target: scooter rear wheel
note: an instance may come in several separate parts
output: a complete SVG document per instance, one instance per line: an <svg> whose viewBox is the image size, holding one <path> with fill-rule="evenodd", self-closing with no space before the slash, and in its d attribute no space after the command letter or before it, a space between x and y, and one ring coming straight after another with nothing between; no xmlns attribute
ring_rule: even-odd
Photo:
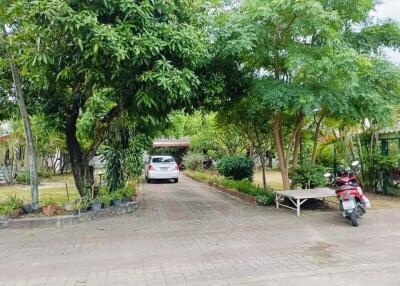
<svg viewBox="0 0 400 286"><path fill-rule="evenodd" d="M356 211L353 211L350 215L350 219L353 226L359 226L359 224Z"/></svg>

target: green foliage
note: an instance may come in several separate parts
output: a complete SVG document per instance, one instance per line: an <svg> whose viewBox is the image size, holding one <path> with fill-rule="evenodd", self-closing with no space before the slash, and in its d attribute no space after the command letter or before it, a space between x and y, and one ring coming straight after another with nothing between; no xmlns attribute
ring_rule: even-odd
<svg viewBox="0 0 400 286"><path fill-rule="evenodd" d="M109 145L104 145L101 150L102 159L105 161L106 169L106 175L107 185L110 191L112 191L123 188L126 181L130 178L135 178L141 175L144 167L143 154L144 147L147 143L146 139L140 136L136 136L133 140L129 142L127 147L125 149L121 141L115 140Z"/></svg>
<svg viewBox="0 0 400 286"><path fill-rule="evenodd" d="M112 197L109 191L107 190L109 189L105 189L101 191L101 192L96 198L98 201L105 205L109 205L112 199Z"/></svg>
<svg viewBox="0 0 400 286"><path fill-rule="evenodd" d="M138 177L142 174L144 167L144 163L143 156L145 148L149 145L148 138L138 135L130 141L128 148L125 152L126 156L125 155L124 165L127 179L134 179Z"/></svg>
<svg viewBox="0 0 400 286"><path fill-rule="evenodd" d="M124 191L123 188L121 188L119 189L114 190L110 193L111 195L111 199L114 200L119 200L123 199L124 195Z"/></svg>
<svg viewBox="0 0 400 286"><path fill-rule="evenodd" d="M220 184L225 187L232 189L238 190L239 192L254 196L256 196L261 190L253 185L251 181L248 178L240 180L234 180L225 178L225 179L220 180L219 183Z"/></svg>
<svg viewBox="0 0 400 286"><path fill-rule="evenodd" d="M218 186L227 188L256 197L257 202L261 205L269 205L273 203L275 199L274 191L270 186L265 190L256 186L250 181L247 179L245 179L238 181L233 180L225 178L220 178L216 176L199 171L186 171L191 176L204 181L218 185Z"/></svg>
<svg viewBox="0 0 400 286"><path fill-rule="evenodd" d="M246 178L252 180L254 164L252 160L245 156L226 156L219 161L217 165L218 172L222 175L228 178L235 180L241 180Z"/></svg>
<svg viewBox="0 0 400 286"><path fill-rule="evenodd" d="M85 196L86 197L82 197L76 200L74 204L74 210L78 210L79 211L88 208L91 202L91 199L89 197Z"/></svg>
<svg viewBox="0 0 400 286"><path fill-rule="evenodd" d="M10 204L5 203L1 203L0 206L0 214L3 215L7 215L11 214L14 210L14 206Z"/></svg>
<svg viewBox="0 0 400 286"><path fill-rule="evenodd" d="M120 190L120 193L123 198L128 198L130 199L136 195L137 182L132 180L131 180L129 181L128 181L125 187Z"/></svg>
<svg viewBox="0 0 400 286"><path fill-rule="evenodd" d="M185 167L186 168L190 170L201 170L203 167L204 155L203 155L199 153L194 153L190 152L185 155L183 159L183 163Z"/></svg>
<svg viewBox="0 0 400 286"><path fill-rule="evenodd" d="M188 115L181 113L174 113L170 116L168 128L164 131L165 135L172 137L190 136L190 151L197 153L205 153L208 155L217 156L232 155L243 152L246 147L246 139L242 135L238 133L236 128L230 125L224 123L220 124L217 119L217 114L213 112L207 113L202 111L198 111Z"/></svg>
<svg viewBox="0 0 400 286"><path fill-rule="evenodd" d="M41 205L44 206L49 206L51 205L56 206L57 204L56 200L54 198L50 197L45 197L41 199Z"/></svg>
<svg viewBox="0 0 400 286"><path fill-rule="evenodd" d="M300 186L304 189L314 188L326 185L326 180L324 176L326 170L323 166L319 165L302 165L292 171L290 175L291 175L292 183L296 185Z"/></svg>
<svg viewBox="0 0 400 286"><path fill-rule="evenodd" d="M27 171L22 171L17 173L16 176L16 181L19 183L26 184L26 185L30 184L30 174L29 170L25 170Z"/></svg>
<svg viewBox="0 0 400 286"><path fill-rule="evenodd" d="M257 111L258 118L262 119L270 115L275 131L273 135L284 181L286 188L289 183L286 177L290 162L294 162L292 143L298 126L302 127L316 116L319 119L333 119L340 130L355 125L366 118L381 122L387 120L400 101L400 69L382 59L381 52L383 47L399 48L400 30L398 23L386 22L375 25L369 18L369 13L374 7L377 1L369 0L343 1L331 1L307 0L303 1L287 0L264 1L260 0L243 0L227 10L224 5L219 11L216 33L217 42L221 44L222 54L235 58L251 79L251 84L245 93L239 95L256 96L258 105L262 111ZM242 109L243 117L246 121L247 109ZM249 125L253 119L249 116Z"/></svg>
<svg viewBox="0 0 400 286"><path fill-rule="evenodd" d="M273 205L275 202L275 194L271 192L267 192L263 194L259 194L256 196L256 200L259 205L264 206Z"/></svg>
<svg viewBox="0 0 400 286"><path fill-rule="evenodd" d="M217 97L223 88L223 77L215 71L210 71L204 67L212 63L210 45L202 26L206 20L206 10L202 8L203 3L194 1L130 1L122 0L110 1L19 0L12 3L7 2L1 11L7 11L4 16L19 24L14 26L13 43L10 53L16 60L21 69L21 74L25 81L29 107L37 114L43 114L47 121L52 123L55 130L63 134L72 160L81 164L73 164L74 171L83 174L82 178L75 176L77 188L83 195L83 179L91 183L87 165L105 139L105 134L114 120L125 114L129 114L131 123L141 133L153 133L154 127L164 123L169 113L174 110L190 110L199 105L209 96ZM138 174L139 167L137 156L133 156L134 164L133 173Z"/></svg>
<svg viewBox="0 0 400 286"><path fill-rule="evenodd" d="M8 215L12 213L12 212L22 208L23 204L23 200L20 198L15 194L14 195L8 194L6 200L0 203L0 214Z"/></svg>
<svg viewBox="0 0 400 286"><path fill-rule="evenodd" d="M106 173L107 187L112 191L122 188L125 182L124 164L125 160L125 152L118 147L113 149L113 146L104 146L101 151L102 157L106 164Z"/></svg>

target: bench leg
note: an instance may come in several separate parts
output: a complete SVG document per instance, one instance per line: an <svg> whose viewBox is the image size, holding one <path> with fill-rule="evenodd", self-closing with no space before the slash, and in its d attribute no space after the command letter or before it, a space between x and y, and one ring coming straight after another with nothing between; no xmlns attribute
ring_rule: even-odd
<svg viewBox="0 0 400 286"><path fill-rule="evenodd" d="M300 200L298 199L296 199L297 216L299 217L300 215Z"/></svg>
<svg viewBox="0 0 400 286"><path fill-rule="evenodd" d="M275 198L276 204L276 208L279 209L279 197L277 193L276 195L276 200Z"/></svg>

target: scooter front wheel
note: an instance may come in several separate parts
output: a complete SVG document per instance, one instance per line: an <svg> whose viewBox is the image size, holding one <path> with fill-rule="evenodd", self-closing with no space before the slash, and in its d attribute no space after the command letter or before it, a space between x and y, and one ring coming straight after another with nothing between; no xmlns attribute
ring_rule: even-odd
<svg viewBox="0 0 400 286"><path fill-rule="evenodd" d="M359 224L357 216L357 212L355 211L353 211L350 215L350 219L353 226L359 226Z"/></svg>

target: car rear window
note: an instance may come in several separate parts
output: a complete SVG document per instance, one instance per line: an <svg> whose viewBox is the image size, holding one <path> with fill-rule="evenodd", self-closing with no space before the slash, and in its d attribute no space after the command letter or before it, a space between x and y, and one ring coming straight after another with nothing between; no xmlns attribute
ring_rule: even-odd
<svg viewBox="0 0 400 286"><path fill-rule="evenodd" d="M152 160L153 163L171 163L175 162L173 158L171 157L153 157Z"/></svg>

